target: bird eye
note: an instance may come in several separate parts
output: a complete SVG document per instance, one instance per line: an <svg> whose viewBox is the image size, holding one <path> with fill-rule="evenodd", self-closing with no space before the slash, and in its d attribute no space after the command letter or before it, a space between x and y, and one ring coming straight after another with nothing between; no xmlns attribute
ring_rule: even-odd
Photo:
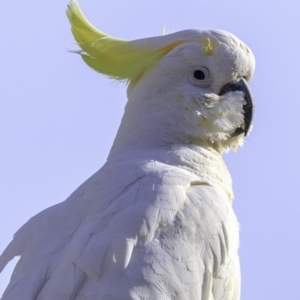
<svg viewBox="0 0 300 300"><path fill-rule="evenodd" d="M206 87L210 85L212 79L209 71L206 67L198 66L199 67L195 67L191 70L190 77L191 81L196 84L201 86L202 87Z"/></svg>
<svg viewBox="0 0 300 300"><path fill-rule="evenodd" d="M201 70L195 70L193 75L195 79L200 80L204 80L205 78L205 73Z"/></svg>

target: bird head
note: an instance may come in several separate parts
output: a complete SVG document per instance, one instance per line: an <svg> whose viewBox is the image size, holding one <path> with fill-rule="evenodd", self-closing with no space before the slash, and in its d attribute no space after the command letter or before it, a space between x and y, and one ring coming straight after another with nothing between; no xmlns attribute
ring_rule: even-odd
<svg viewBox="0 0 300 300"><path fill-rule="evenodd" d="M71 1L67 11L74 36L82 50L77 51L91 68L114 79L128 82L128 102L119 132L116 140L120 143L141 144L162 143L206 143L222 152L231 148L236 150L250 130L253 112L254 102L248 83L253 75L255 64L254 56L249 48L235 36L227 32L218 30L186 30L166 35L131 41L124 41L111 37L100 31L88 22L82 13L76 1Z"/></svg>

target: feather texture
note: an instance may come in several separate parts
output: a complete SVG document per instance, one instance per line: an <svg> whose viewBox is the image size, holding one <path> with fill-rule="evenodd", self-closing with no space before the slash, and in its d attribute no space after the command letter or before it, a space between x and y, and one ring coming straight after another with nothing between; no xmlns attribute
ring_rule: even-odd
<svg viewBox="0 0 300 300"><path fill-rule="evenodd" d="M231 199L230 182L227 189L219 188L218 179L211 175L210 169L222 165L220 172L230 181L230 178L219 154L206 151L199 147L180 146L143 153L134 153L134 159L126 159L125 155L116 161L109 162L97 173L88 180L65 201L40 213L23 226L16 234L7 251L11 254L22 256L11 282L3 297L4 300L15 299L22 294L23 300L42 299L211 299L221 299L230 292L225 288L233 279L238 267L238 258L236 254L238 243L238 225L230 204ZM195 159L203 164L200 173ZM2 264L7 263L5 252L2 257ZM180 162L180 157L186 157L186 162ZM224 228L228 232L225 240ZM123 173L127 175L124 183ZM206 165L207 157L211 162ZM37 255L30 255L34 250ZM156 157L155 161L149 157Z"/></svg>

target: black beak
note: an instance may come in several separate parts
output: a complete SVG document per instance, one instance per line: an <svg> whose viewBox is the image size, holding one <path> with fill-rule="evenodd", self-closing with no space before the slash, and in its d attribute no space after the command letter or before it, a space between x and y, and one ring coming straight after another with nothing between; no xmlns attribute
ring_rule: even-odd
<svg viewBox="0 0 300 300"><path fill-rule="evenodd" d="M253 118L254 108L254 99L251 92L250 88L247 82L243 77L241 80L236 83L232 84L228 84L224 86L221 90L219 94L220 96L228 92L241 91L244 93L244 98L247 104L243 105L244 115L244 129L242 128L237 128L235 132L231 136L236 136L242 133L246 136L250 128L251 123Z"/></svg>

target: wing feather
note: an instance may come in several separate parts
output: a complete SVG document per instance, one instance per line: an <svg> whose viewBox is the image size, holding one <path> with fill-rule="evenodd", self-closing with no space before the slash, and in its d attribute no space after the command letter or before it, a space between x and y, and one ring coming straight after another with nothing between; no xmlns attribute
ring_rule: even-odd
<svg viewBox="0 0 300 300"><path fill-rule="evenodd" d="M44 300L51 299L66 300L87 298L91 300L104 299L187 299L217 300L225 298L234 300L238 299L238 295L236 274L239 272L238 259L235 253L238 246L238 227L230 203L221 189L185 167L181 167L170 161L170 156L164 157L155 161L145 159L123 160L107 163L104 167L81 186L64 202L47 209L28 221L16 234L13 240L1 257L2 268L15 254L21 256L8 287L1 300L18 299L21 294L23 300ZM229 243L232 249L228 249Z"/></svg>

